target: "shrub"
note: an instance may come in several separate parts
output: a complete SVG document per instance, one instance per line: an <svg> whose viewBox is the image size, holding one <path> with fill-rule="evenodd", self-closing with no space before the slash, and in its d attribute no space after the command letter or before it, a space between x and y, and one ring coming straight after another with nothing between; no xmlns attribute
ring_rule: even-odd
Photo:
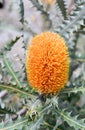
<svg viewBox="0 0 85 130"><path fill-rule="evenodd" d="M36 14L39 13L38 20L39 22L41 16L42 25L41 30L37 31L29 24L29 15L27 21L25 13L25 4L23 0L18 1L19 10L20 28L15 29L21 32L20 35L6 43L0 50L0 130L84 130L85 128L84 113L85 115L85 102L83 101L85 90L85 60L84 45L85 23L85 1L81 0L76 1L72 3L72 0L68 8L64 0L46 1L42 0L30 0L27 2L31 3L31 8L35 10ZM13 48L15 44L20 41L21 43L23 51L24 58L17 55L15 56L18 60L18 64L21 68L17 68L16 61L14 65L13 59L14 60L12 55L10 55ZM36 20L35 15L33 18L35 22ZM69 75L67 74L69 69ZM22 42L20 40L22 39Z"/></svg>

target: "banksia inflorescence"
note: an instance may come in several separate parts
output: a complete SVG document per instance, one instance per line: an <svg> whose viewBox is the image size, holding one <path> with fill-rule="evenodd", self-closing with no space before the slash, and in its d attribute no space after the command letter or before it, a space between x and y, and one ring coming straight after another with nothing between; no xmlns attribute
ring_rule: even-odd
<svg viewBox="0 0 85 130"><path fill-rule="evenodd" d="M38 35L37 35L33 38L31 40L28 46L26 56L26 68L28 81L31 86L36 89L39 93L46 94L56 94L64 87L67 82L68 79L69 63L68 49L67 48L65 42L62 37L58 34L50 32L45 32Z"/></svg>

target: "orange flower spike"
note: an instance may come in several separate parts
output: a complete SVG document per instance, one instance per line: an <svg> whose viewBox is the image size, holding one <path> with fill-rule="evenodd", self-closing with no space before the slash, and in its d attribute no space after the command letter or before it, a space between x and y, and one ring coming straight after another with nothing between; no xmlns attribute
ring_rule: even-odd
<svg viewBox="0 0 85 130"><path fill-rule="evenodd" d="M49 32L45 32L35 36L30 42L27 49L26 58L26 69L28 81L31 86L36 89L39 93L46 94L57 94L61 89L62 87L63 89L68 80L69 66L69 61L68 50L66 46L65 42L62 37L58 34Z"/></svg>

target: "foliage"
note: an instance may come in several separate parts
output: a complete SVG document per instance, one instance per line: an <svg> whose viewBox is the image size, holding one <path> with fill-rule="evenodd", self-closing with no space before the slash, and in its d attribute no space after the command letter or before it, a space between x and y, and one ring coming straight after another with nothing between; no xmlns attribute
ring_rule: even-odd
<svg viewBox="0 0 85 130"><path fill-rule="evenodd" d="M84 49L85 45L82 43L84 43L85 25L85 1L83 0L79 1L79 0L69 5L74 7L70 9L72 10L70 12L68 15L68 8L66 5L67 3L63 0L56 0L53 5L53 3L49 4L45 2L43 5L42 0L28 0L28 2L33 6L30 8L35 9L36 14L39 13L43 20L43 25L42 31L51 31L59 33L64 38L69 49L70 65L69 79L68 83L63 90L62 89L57 96L52 95L44 96L46 95L40 95L31 88L27 82L25 66L25 62L17 53L16 58L17 60L18 58L18 62L21 66L20 70L16 68L16 64L14 64L12 57L10 54L13 48L19 41L21 42L24 55L24 59L26 58L25 57L27 42L25 38L26 34L30 37L36 34L32 27L27 24L30 22L26 22L25 13L25 5L23 0L20 0L18 5L19 9L18 14L19 12L19 21L22 26L19 30L22 34L9 41L4 45L0 49L0 130L64 130L68 129L69 130L85 130L85 102L81 99L85 97L85 56ZM53 8L55 13L55 14L50 13L51 8ZM50 16L54 15L55 19L54 19ZM25 29L27 29L28 26L29 31ZM22 43L20 40L22 39ZM80 39L80 44L79 42Z"/></svg>

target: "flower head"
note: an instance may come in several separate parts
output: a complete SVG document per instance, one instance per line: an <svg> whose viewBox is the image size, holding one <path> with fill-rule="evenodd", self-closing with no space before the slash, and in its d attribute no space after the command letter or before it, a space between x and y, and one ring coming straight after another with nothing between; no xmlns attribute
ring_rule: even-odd
<svg viewBox="0 0 85 130"><path fill-rule="evenodd" d="M47 6L47 4L52 5L54 2L54 0L39 0L42 4L46 4Z"/></svg>
<svg viewBox="0 0 85 130"><path fill-rule="evenodd" d="M33 38L31 40L28 46L26 56L26 68L28 81L31 86L41 93L48 94L57 94L60 90L60 89L64 87L64 86L67 82L68 78L69 64L68 50L66 46L65 42L61 36L55 33L49 32L45 32L38 35L37 35Z"/></svg>

